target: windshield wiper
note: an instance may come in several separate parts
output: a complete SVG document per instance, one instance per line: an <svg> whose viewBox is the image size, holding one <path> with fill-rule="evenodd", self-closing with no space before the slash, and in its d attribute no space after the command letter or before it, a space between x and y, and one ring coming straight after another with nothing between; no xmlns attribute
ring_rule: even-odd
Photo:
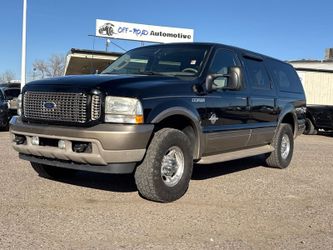
<svg viewBox="0 0 333 250"><path fill-rule="evenodd" d="M139 71L139 74L148 75L157 75L162 76L160 75L164 76L167 75L160 72L148 71Z"/></svg>
<svg viewBox="0 0 333 250"><path fill-rule="evenodd" d="M118 75L121 73L111 72L102 72L99 74L109 74Z"/></svg>

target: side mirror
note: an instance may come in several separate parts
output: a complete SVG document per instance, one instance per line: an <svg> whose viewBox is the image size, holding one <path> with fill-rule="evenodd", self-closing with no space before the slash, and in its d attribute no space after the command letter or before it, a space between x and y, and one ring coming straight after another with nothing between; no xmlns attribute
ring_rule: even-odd
<svg viewBox="0 0 333 250"><path fill-rule="evenodd" d="M206 80L205 85L207 92L210 92L216 89L233 90L239 90L241 87L242 72L240 68L235 66L233 67L229 67L228 69L228 73L226 74L211 74L207 76ZM224 84L218 84L218 82L222 82Z"/></svg>
<svg viewBox="0 0 333 250"><path fill-rule="evenodd" d="M228 79L227 86L223 88L225 89L234 90L239 90L241 87L242 72L240 67L229 67L228 70L228 74L224 76L229 78Z"/></svg>

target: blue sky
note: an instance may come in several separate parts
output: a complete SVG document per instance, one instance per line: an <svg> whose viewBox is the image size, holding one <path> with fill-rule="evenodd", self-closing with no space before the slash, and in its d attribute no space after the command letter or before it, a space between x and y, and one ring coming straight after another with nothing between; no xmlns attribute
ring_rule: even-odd
<svg viewBox="0 0 333 250"><path fill-rule="evenodd" d="M117 1L103 0L84 1L80 0L28 0L27 47L27 75L31 72L32 62L36 59L46 59L53 54L65 54L72 48L93 49L93 38L87 35L95 33L95 19L101 19L176 27L191 28L195 29L194 40L200 42L216 42L228 44L252 50L284 60L297 59L324 59L324 48L333 47L332 19L333 5L333 0L238 0L233 1L213 0L198 1L182 0L154 1L142 0L138 1L122 0ZM20 78L21 44L22 14L22 0L1 0L0 23L0 74L8 69L16 74L16 78ZM139 42L114 41L124 48L129 49L139 46ZM105 50L104 39L95 39L95 50ZM110 46L111 51L120 51L116 46Z"/></svg>

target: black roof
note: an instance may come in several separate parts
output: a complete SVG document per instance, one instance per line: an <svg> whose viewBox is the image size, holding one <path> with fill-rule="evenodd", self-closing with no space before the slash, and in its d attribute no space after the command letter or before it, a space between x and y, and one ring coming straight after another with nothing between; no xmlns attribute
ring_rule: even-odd
<svg viewBox="0 0 333 250"><path fill-rule="evenodd" d="M252 51L234 46L219 43L205 42L198 42L188 43L182 42L184 43L169 43L166 45L200 45L214 47L223 47L232 50L237 50L241 52L244 56L248 56L254 58L262 59L263 58L267 58L275 60L281 62L285 64L289 64L284 61L265 55ZM153 45L149 45L144 47L152 47L159 46L163 46L164 44L157 44Z"/></svg>

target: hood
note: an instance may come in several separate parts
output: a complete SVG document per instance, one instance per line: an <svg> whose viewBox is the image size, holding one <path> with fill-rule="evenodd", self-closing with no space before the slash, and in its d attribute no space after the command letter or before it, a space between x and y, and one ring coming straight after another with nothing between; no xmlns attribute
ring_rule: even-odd
<svg viewBox="0 0 333 250"><path fill-rule="evenodd" d="M36 91L79 92L88 93L94 90L98 90L107 95L123 96L132 97L143 98L152 96L156 96L176 94L174 87L177 87L177 94L188 93L189 90L196 81L192 78L186 77L179 78L179 77L148 75L114 75L100 74L98 75L86 75L68 76L46 79L30 82L24 87L23 91Z"/></svg>

